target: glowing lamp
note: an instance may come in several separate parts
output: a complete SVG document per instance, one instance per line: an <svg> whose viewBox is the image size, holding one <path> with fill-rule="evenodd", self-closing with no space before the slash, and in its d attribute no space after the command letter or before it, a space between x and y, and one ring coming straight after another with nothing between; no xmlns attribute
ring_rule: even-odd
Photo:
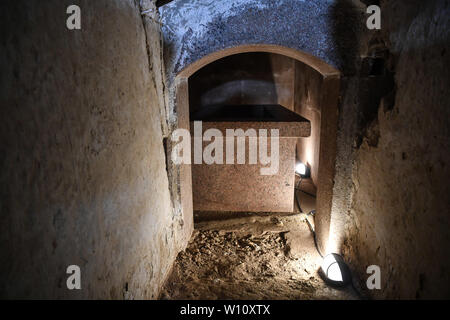
<svg viewBox="0 0 450 320"><path fill-rule="evenodd" d="M301 162L299 162L298 164L297 162L295 169L296 173L300 175L301 177L305 178L310 176L310 170L308 166Z"/></svg>
<svg viewBox="0 0 450 320"><path fill-rule="evenodd" d="M350 271L348 267L341 256L337 254L332 253L325 256L321 266L320 273L325 282L332 286L341 287L345 287L350 283L351 279L351 275Z"/></svg>

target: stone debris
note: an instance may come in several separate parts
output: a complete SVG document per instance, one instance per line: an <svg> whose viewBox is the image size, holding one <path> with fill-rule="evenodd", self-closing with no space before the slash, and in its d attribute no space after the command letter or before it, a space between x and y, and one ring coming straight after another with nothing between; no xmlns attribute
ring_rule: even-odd
<svg viewBox="0 0 450 320"><path fill-rule="evenodd" d="M212 221L201 224L201 229L196 230L186 250L179 254L171 274L166 282L161 294L160 299L350 299L355 298L350 292L331 289L324 284L317 272L321 259L315 250L312 238L306 225L299 220L299 215L279 217L261 217L255 216L229 222L224 221L216 222ZM251 232L255 229L255 224L260 232L257 236ZM295 238L299 238L303 243L291 239L290 234ZM285 229L278 229L281 224ZM290 243L289 249L286 242Z"/></svg>

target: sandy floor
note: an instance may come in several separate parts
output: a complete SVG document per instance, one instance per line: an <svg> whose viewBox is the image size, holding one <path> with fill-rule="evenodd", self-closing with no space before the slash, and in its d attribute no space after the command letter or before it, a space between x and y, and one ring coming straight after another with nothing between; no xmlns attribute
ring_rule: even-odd
<svg viewBox="0 0 450 320"><path fill-rule="evenodd" d="M356 299L357 297L351 289L340 290L333 289L324 284L317 271L320 267L321 259L315 248L312 236L305 221L305 214L264 214L242 214L233 219L204 221L196 223L196 229L186 250L180 253L160 297L162 299ZM314 199L299 192L302 210L306 212L314 207ZM203 213L197 220L205 217Z"/></svg>

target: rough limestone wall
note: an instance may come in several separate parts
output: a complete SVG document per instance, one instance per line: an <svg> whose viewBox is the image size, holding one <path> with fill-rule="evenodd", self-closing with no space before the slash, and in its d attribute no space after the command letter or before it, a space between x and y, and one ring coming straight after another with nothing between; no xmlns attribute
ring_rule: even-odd
<svg viewBox="0 0 450 320"><path fill-rule="evenodd" d="M161 84L156 82L160 76L159 47L159 35L149 32L146 47L146 36L138 2L133 0L60 1L22 1L2 2L0 6L0 102L1 106L0 145L0 211L0 297L15 298L155 298L179 249L176 237L178 231L173 220L162 137ZM70 32L66 27L66 9L71 3L81 6L82 30ZM69 291L66 287L66 267L73 264L81 266L81 290Z"/></svg>
<svg viewBox="0 0 450 320"><path fill-rule="evenodd" d="M366 270L367 265L378 265L381 269L381 289L365 292L373 298L450 298L450 256L448 250L450 243L450 224L448 192L450 174L448 163L450 156L449 126L450 108L448 66L450 62L448 47L450 39L449 1L433 1L394 1L382 2L383 28L380 36L392 56L394 63L396 93L393 100L389 96L382 98L372 122L368 123L365 133L356 152L353 176L354 191L347 230L347 237L343 253L364 281L367 277Z"/></svg>

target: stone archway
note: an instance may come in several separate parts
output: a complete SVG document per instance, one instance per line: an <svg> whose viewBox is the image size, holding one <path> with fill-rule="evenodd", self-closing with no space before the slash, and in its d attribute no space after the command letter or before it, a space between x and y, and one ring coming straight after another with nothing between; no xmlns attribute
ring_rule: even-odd
<svg viewBox="0 0 450 320"><path fill-rule="evenodd" d="M320 110L320 143L317 157L319 162L317 180L318 189L317 194L317 203L316 226L319 246L323 252L327 251L327 245L329 233L333 192L336 151L336 142L338 122L338 103L340 79L340 72L332 66L320 59L305 52L283 46L268 44L252 44L232 47L211 53L188 65L175 76L174 83L175 93L174 108L177 114L179 128L190 130L189 111L189 77L208 64L228 56L242 53L259 52L272 53L289 57L306 65L318 72L322 80L319 100ZM189 235L193 228L192 178L190 165L184 164L180 166L179 187L181 207L185 224L186 231Z"/></svg>

